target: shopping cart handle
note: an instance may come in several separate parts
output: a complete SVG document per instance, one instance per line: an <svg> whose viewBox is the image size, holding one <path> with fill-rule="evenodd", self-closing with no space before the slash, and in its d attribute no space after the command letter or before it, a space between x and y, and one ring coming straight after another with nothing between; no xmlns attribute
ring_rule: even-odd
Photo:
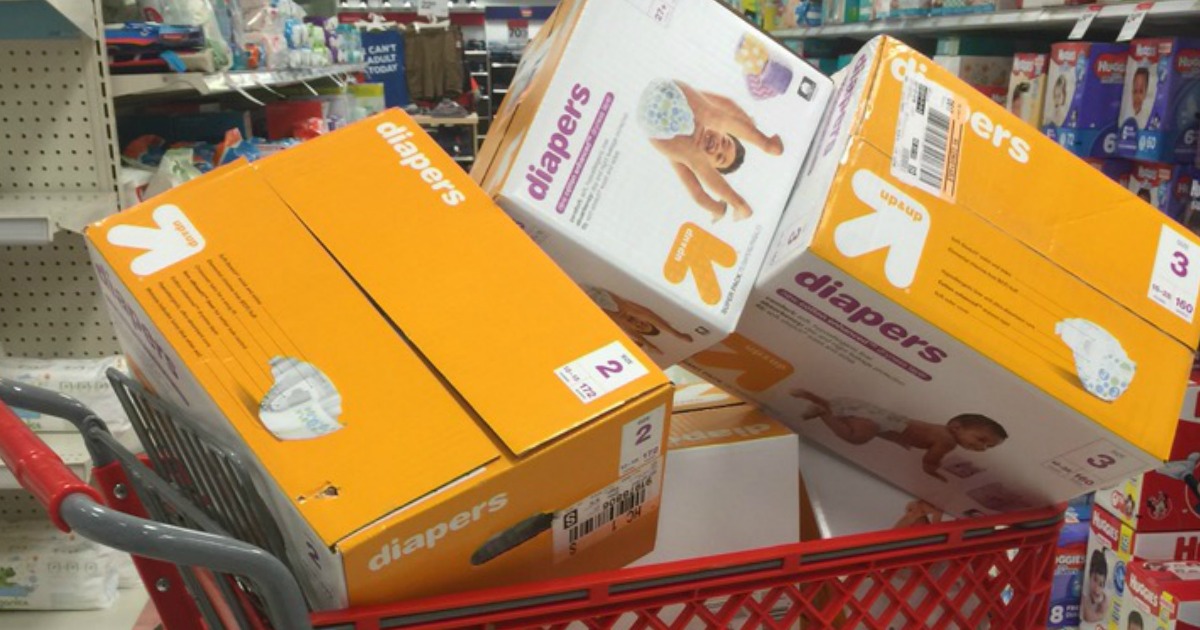
<svg viewBox="0 0 1200 630"><path fill-rule="evenodd" d="M50 390L28 385L11 380L0 378L0 401L7 405L67 420L78 428L82 428L83 421L94 414L91 410L80 402L64 394Z"/></svg>
<svg viewBox="0 0 1200 630"><path fill-rule="evenodd" d="M103 500L98 492L75 475L63 462L60 457L23 423L9 407L0 402L0 457L22 487L30 491L47 510L51 520L61 531L71 532L69 525L61 517L60 510L63 500L73 494L82 493L99 503Z"/></svg>

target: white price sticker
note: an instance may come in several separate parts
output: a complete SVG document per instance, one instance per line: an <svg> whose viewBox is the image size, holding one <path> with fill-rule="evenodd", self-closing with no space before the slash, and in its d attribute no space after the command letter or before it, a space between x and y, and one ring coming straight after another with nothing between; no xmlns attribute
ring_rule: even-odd
<svg viewBox="0 0 1200 630"><path fill-rule="evenodd" d="M631 4L647 14L653 21L664 26L669 24L679 0L626 0Z"/></svg>
<svg viewBox="0 0 1200 630"><path fill-rule="evenodd" d="M649 370L619 341L615 341L603 347L555 370L555 374L585 403L600 397L647 374Z"/></svg>
<svg viewBox="0 0 1200 630"><path fill-rule="evenodd" d="M1200 249L1191 240L1169 226L1163 225L1162 230L1150 281L1149 298L1189 323L1193 322L1197 300L1200 295Z"/></svg>
<svg viewBox="0 0 1200 630"><path fill-rule="evenodd" d="M650 464L564 510L554 519L553 534L554 559L556 563L567 560L657 509L661 490L661 468L656 458Z"/></svg>
<svg viewBox="0 0 1200 630"><path fill-rule="evenodd" d="M444 18L449 16L449 9L448 0L417 0L417 13L419 16L436 18Z"/></svg>
<svg viewBox="0 0 1200 630"><path fill-rule="evenodd" d="M1154 2L1143 2L1136 5L1125 21L1116 39L1117 42L1123 42L1132 40L1136 35L1147 14L1153 7Z"/></svg>
<svg viewBox="0 0 1200 630"><path fill-rule="evenodd" d="M1092 5L1087 7L1077 20L1073 28L1068 36L1068 40L1081 40L1084 36L1101 9L1101 5Z"/></svg>

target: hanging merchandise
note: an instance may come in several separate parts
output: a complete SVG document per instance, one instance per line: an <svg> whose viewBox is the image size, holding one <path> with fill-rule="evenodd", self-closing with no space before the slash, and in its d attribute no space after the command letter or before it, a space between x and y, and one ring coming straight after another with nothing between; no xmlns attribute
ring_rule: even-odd
<svg viewBox="0 0 1200 630"><path fill-rule="evenodd" d="M381 84L383 87L385 107L403 107L411 103L408 80L406 76L405 63L406 38L395 24L379 28L370 27L362 32L362 44L366 53L365 60L366 65L364 73L368 82Z"/></svg>
<svg viewBox="0 0 1200 630"><path fill-rule="evenodd" d="M461 30L457 27L445 22L430 24L422 24L418 22L405 32L405 65L410 95L413 99L435 101L444 97L456 97L463 92L464 79Z"/></svg>

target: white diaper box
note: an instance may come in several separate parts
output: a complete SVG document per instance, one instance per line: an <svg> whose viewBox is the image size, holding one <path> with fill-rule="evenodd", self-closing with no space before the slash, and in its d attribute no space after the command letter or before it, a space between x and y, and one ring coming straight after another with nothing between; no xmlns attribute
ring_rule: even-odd
<svg viewBox="0 0 1200 630"><path fill-rule="evenodd" d="M996 513L1059 503L1154 467L1169 455L1200 324L1192 315L1200 288L1200 267L1178 262L1200 257L1200 240L909 47L885 37L866 44L845 72L735 335L687 360L688 369L762 407L809 439L938 508L954 514ZM1051 172L1077 183L1065 189Z"/></svg>
<svg viewBox="0 0 1200 630"><path fill-rule="evenodd" d="M746 403L730 398L714 406L675 410L669 430L666 473L659 515L659 530L671 534L660 536L653 551L630 566L640 566L788 544L800 541L799 440L794 432Z"/></svg>
<svg viewBox="0 0 1200 630"><path fill-rule="evenodd" d="M499 205L661 365L669 366L720 340L733 331L832 90L828 78L715 0L564 0L528 47L471 173Z"/></svg>

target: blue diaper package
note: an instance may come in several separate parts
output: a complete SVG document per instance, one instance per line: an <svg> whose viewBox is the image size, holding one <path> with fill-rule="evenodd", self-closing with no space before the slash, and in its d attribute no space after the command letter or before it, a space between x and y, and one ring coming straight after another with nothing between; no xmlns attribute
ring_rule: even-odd
<svg viewBox="0 0 1200 630"><path fill-rule="evenodd" d="M1078 156L1100 158L1116 156L1117 146L1117 121L1125 80L1128 46L1124 44L1065 42L1052 45L1042 117L1042 129L1045 134Z"/></svg>
<svg viewBox="0 0 1200 630"><path fill-rule="evenodd" d="M1120 128L1117 150L1122 157L1155 162L1192 163L1197 151L1196 135L1200 116L1200 40L1179 38L1148 38L1131 41L1119 118Z"/></svg>
<svg viewBox="0 0 1200 630"><path fill-rule="evenodd" d="M1092 508L1092 495L1088 494L1069 502L1064 525L1060 533L1055 556L1055 562L1050 594L1050 603L1046 627L1052 629L1076 628L1080 625L1080 612L1085 564Z"/></svg>
<svg viewBox="0 0 1200 630"><path fill-rule="evenodd" d="M1182 219L1192 200L1192 184L1197 175L1197 169L1190 164L1179 164L1136 162L1129 179L1128 188L1141 198L1176 220Z"/></svg>

